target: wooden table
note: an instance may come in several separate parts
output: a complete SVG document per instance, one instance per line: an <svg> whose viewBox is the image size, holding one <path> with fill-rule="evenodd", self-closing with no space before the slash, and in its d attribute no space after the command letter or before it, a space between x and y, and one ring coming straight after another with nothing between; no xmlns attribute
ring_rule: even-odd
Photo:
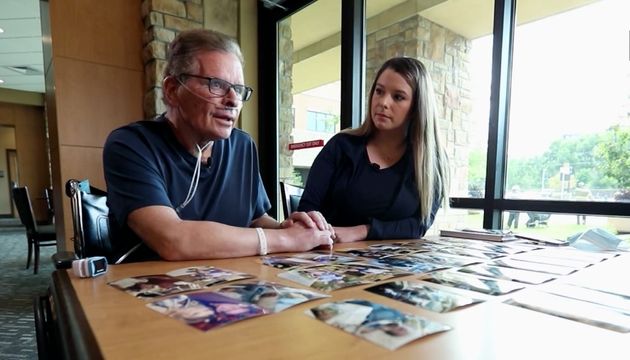
<svg viewBox="0 0 630 360"><path fill-rule="evenodd" d="M490 296L448 288L454 292L485 299L482 303L447 313L435 313L365 291L366 285L331 291L332 297L304 303L275 314L242 321L205 332L199 330L147 308L144 301L106 284L111 281L131 276L157 274L188 266L208 265L250 273L261 279L298 287L302 286L276 276L281 270L262 265L258 257L207 261L167 262L147 262L110 266L108 274L92 279L79 279L64 270L54 272L51 290L61 341L67 356L74 358L143 359L419 359L630 359L630 339L629 335L501 303L511 296ZM326 302L351 298L361 298L392 307L452 326L452 330L425 337L391 351L306 316L305 310ZM598 272L605 276L617 275L621 281L629 281L630 253L581 270L577 273ZM367 246L365 242L338 246L341 247ZM418 275L396 278L402 280L418 279Z"/></svg>

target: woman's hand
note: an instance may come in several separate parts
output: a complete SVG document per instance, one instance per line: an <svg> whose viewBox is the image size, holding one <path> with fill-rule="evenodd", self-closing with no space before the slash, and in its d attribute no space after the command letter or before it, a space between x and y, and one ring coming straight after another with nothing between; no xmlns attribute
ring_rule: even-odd
<svg viewBox="0 0 630 360"><path fill-rule="evenodd" d="M340 243L361 241L366 239L369 229L369 225L356 225L358 226L346 227L334 227L335 241Z"/></svg>

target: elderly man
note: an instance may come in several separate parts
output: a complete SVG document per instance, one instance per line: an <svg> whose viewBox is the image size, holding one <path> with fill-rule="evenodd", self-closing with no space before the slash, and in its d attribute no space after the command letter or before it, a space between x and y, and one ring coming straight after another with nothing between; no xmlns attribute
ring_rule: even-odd
<svg viewBox="0 0 630 360"><path fill-rule="evenodd" d="M242 55L238 43L223 34L207 30L192 30L180 33L169 46L163 81L163 93L167 111L153 120L137 122L114 130L106 141L103 158L115 247L121 254L133 249L130 259L135 260L161 258L167 260L207 259L247 256L275 252L306 251L321 245L332 245L332 229L318 212L296 213L280 224L266 213L271 207L260 177L256 147L249 135L234 127L243 104L252 95L252 88L243 85Z"/></svg>

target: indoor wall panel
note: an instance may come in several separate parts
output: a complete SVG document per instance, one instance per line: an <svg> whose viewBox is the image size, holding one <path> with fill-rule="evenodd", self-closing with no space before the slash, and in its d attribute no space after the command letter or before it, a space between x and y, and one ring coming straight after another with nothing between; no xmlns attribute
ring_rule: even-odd
<svg viewBox="0 0 630 360"><path fill-rule="evenodd" d="M44 116L43 108L39 107L4 103L0 102L0 125L7 125L15 127L15 143L18 159L18 168L21 186L27 185L32 199L35 215L38 220L45 220L47 217L45 203L37 199L42 197L43 191L49 184L48 160L46 150L46 142ZM1 157L6 155L0 154Z"/></svg>
<svg viewBox="0 0 630 360"><path fill-rule="evenodd" d="M95 63L108 64L114 66L142 71L142 47L141 43L143 30L140 0L115 0L101 1L65 0L61 2L50 2L51 34L53 41L54 57L72 58Z"/></svg>
<svg viewBox="0 0 630 360"><path fill-rule="evenodd" d="M71 249L71 218L67 198L63 192L66 181L71 178L89 178L94 185L104 188L102 165L102 149L107 135L117 127L142 118L144 74L142 60L143 27L140 0L87 1L83 0L48 1L48 14L50 29L42 32L51 34L51 58L46 72L47 92L46 97L49 111L51 147L52 179L56 197L64 199L56 216L58 222L57 231L60 249Z"/></svg>
<svg viewBox="0 0 630 360"><path fill-rule="evenodd" d="M57 112L58 119L67 119L58 123L58 133L60 145L92 146L103 146L107 136L113 129L133 121L142 119L143 72L66 58L55 58L56 74L65 74L56 80Z"/></svg>

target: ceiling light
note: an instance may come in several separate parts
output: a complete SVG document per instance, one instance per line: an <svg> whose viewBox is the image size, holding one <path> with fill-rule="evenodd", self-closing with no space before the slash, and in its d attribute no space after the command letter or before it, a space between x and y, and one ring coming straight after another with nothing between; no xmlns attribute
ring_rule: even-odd
<svg viewBox="0 0 630 360"><path fill-rule="evenodd" d="M4 82L4 80L0 79L0 84L3 84Z"/></svg>
<svg viewBox="0 0 630 360"><path fill-rule="evenodd" d="M0 34L4 32L4 29L2 28L0 28Z"/></svg>

